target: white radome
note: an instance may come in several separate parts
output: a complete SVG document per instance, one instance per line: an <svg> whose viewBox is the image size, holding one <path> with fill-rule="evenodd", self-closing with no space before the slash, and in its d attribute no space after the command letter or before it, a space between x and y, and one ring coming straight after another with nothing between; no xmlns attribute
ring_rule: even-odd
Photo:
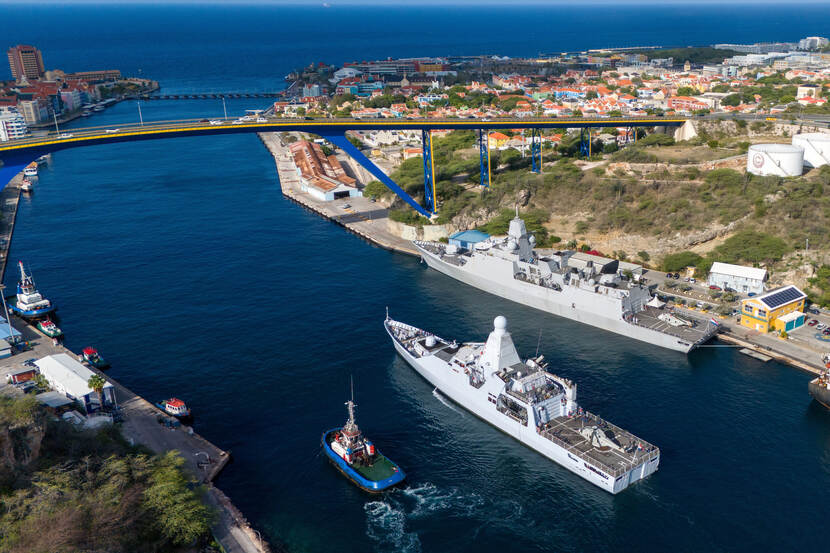
<svg viewBox="0 0 830 553"><path fill-rule="evenodd" d="M506 317L499 315L494 320L494 328L498 330L506 330L507 326L507 321Z"/></svg>

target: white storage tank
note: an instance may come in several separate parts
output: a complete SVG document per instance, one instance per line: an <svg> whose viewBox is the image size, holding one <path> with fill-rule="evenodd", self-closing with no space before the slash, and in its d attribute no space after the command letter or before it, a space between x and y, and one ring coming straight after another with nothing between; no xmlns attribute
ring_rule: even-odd
<svg viewBox="0 0 830 553"><path fill-rule="evenodd" d="M792 144L804 148L804 165L814 168L830 164L830 134L822 133L805 133L793 135Z"/></svg>
<svg viewBox="0 0 830 553"><path fill-rule="evenodd" d="M786 144L756 144L749 147L747 155L747 171L755 175L766 176L770 175L775 176L788 177L799 176L803 173L804 150L801 146Z"/></svg>

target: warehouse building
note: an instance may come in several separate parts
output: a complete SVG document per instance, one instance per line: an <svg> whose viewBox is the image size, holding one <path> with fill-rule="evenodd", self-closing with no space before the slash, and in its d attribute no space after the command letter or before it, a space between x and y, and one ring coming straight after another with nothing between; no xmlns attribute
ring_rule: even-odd
<svg viewBox="0 0 830 553"><path fill-rule="evenodd" d="M772 290L763 295L742 300L741 313L741 325L763 333L773 330L786 331L788 332L803 325L805 321L804 309L806 294L793 285L789 285Z"/></svg>
<svg viewBox="0 0 830 553"><path fill-rule="evenodd" d="M714 262L710 270L708 280L708 284L717 286L725 290L732 290L743 293L748 293L763 294L764 290L764 283L767 277L767 269L749 267L719 262Z"/></svg>
<svg viewBox="0 0 830 553"><path fill-rule="evenodd" d="M89 378L95 373L65 353L47 356L35 361L35 365L54 391L64 394L69 399L76 400L87 414L97 411L103 407L116 405L115 390L114 386L108 382L104 385L101 398L88 384Z"/></svg>

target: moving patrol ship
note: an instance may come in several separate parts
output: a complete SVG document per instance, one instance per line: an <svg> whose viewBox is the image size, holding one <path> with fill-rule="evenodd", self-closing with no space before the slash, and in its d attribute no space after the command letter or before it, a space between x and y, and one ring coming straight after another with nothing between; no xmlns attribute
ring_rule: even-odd
<svg viewBox="0 0 830 553"><path fill-rule="evenodd" d="M653 297L646 286L622 279L616 261L598 269L589 261L579 268L570 261L574 251L560 251L543 258L532 248L536 240L527 233L524 221L517 214L510 224L507 239L491 239L477 244L469 251L436 242L414 241L422 258L429 266L464 283L507 299L563 317L663 347L686 353L712 337L717 331L717 325L708 321L694 321L689 317L681 318L663 311L661 302Z"/></svg>
<svg viewBox="0 0 830 553"><path fill-rule="evenodd" d="M515 348L504 316L495 317L493 330L485 343L462 343L450 342L418 328L391 319L387 316L384 325L400 355L422 376L444 394L482 419L531 448L606 491L615 494L656 471L659 465L660 453L658 448L584 410L577 405L577 385L571 381L548 372L542 355L522 362Z"/></svg>

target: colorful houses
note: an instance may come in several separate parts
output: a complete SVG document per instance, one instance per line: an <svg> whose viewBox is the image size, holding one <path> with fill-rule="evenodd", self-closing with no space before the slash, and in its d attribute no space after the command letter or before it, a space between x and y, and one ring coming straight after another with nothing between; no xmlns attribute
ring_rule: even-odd
<svg viewBox="0 0 830 553"><path fill-rule="evenodd" d="M788 332L803 325L805 320L804 307L806 294L795 286L789 285L769 291L762 295L742 300L741 305L741 325L763 333L775 330Z"/></svg>

